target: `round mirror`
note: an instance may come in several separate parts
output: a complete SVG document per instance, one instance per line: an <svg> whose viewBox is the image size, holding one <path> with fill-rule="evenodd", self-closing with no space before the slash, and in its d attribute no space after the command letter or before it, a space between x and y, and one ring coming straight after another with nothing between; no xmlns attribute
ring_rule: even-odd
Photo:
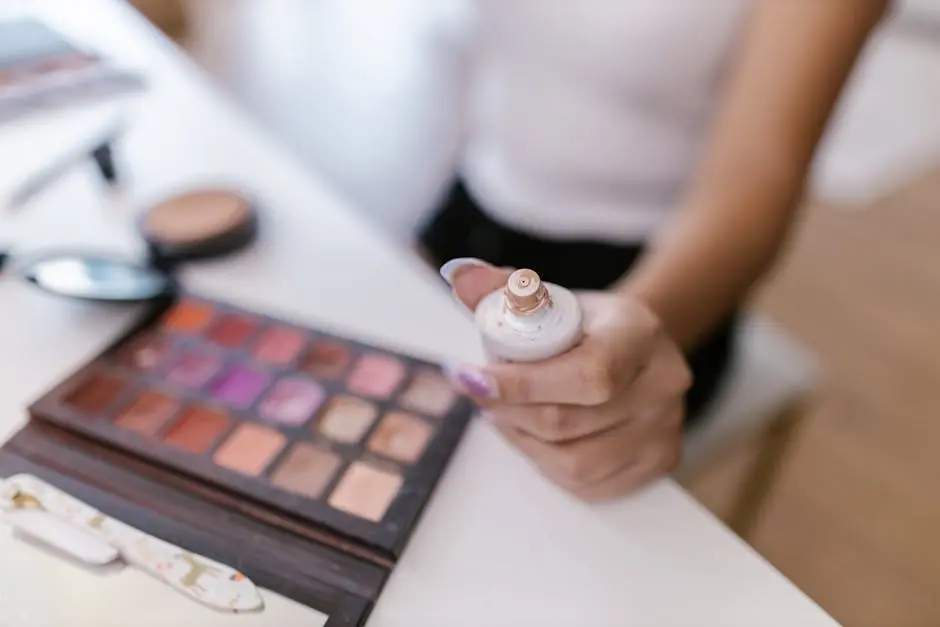
<svg viewBox="0 0 940 627"><path fill-rule="evenodd" d="M59 296L86 300L116 302L135 302L149 300L170 294L174 282L168 276L154 269L117 260L84 255L63 253L36 258L23 264L20 269L21 276L42 290Z"/></svg>

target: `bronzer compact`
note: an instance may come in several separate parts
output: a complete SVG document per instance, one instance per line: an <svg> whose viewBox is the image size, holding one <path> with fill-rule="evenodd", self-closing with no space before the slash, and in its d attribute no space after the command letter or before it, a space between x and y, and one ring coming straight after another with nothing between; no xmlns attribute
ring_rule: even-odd
<svg viewBox="0 0 940 627"><path fill-rule="evenodd" d="M95 301L118 302L141 302L169 296L175 291L173 275L176 268L183 263L226 256L240 251L251 245L257 237L259 222L255 203L242 192L220 188L190 191L163 200L144 212L138 223L138 228L147 248L147 260L142 263L81 251L56 251L39 254L19 264L19 274L31 284L47 292L64 297Z"/></svg>
<svg viewBox="0 0 940 627"><path fill-rule="evenodd" d="M177 563L190 564L195 556L234 568L257 585L307 605L329 617L328 627L361 625L404 549L474 410L471 401L454 393L437 365L378 347L185 293L154 301L145 317L116 342L30 406L30 422L0 450L0 477L26 476L63 492L137 532L180 548L173 556ZM175 236L153 223L154 233Z"/></svg>

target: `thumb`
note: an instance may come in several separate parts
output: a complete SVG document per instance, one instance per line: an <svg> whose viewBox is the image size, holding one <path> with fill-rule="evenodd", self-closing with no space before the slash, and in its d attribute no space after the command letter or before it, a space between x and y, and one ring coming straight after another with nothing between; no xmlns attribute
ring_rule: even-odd
<svg viewBox="0 0 940 627"><path fill-rule="evenodd" d="M504 286L511 271L506 269L498 268L478 259L468 258L459 258L448 261L440 269L441 276L452 286L456 298L470 310L474 311L481 300L490 293Z"/></svg>

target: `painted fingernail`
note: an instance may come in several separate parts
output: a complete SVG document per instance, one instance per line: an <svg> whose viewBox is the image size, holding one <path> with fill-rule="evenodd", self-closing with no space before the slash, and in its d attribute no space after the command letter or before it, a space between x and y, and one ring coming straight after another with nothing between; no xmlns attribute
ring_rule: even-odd
<svg viewBox="0 0 940 627"><path fill-rule="evenodd" d="M498 388L494 379L478 369L468 366L458 365L456 366L447 366L444 370L446 375L453 385L465 393L477 397L490 399L498 397Z"/></svg>
<svg viewBox="0 0 940 627"><path fill-rule="evenodd" d="M468 267L479 267L488 265L482 260L474 258L454 258L442 265L439 271L442 277L448 284L452 285L456 274L461 270Z"/></svg>

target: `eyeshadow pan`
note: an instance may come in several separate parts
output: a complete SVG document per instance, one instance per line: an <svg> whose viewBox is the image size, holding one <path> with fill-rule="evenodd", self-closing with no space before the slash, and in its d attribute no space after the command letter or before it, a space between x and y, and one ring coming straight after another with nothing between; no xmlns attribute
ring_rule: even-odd
<svg viewBox="0 0 940 627"><path fill-rule="evenodd" d="M295 427L303 425L309 420L325 399L326 394L322 387L311 381L296 379L281 379L266 396L259 407L259 413L264 420L275 423L279 423Z"/></svg>
<svg viewBox="0 0 940 627"><path fill-rule="evenodd" d="M442 417L452 408L457 396L450 385L439 373L429 370L423 370L418 372L399 399L399 403L403 406L423 414L435 417Z"/></svg>
<svg viewBox="0 0 940 627"><path fill-rule="evenodd" d="M190 301L182 301L174 306L164 319L163 326L171 331L188 334L198 333L207 325L213 316L213 308L207 304Z"/></svg>
<svg viewBox="0 0 940 627"><path fill-rule="evenodd" d="M286 365L292 363L306 343L306 336L303 332L286 327L279 326L266 330L257 341L254 354L255 358L262 362L277 365Z"/></svg>
<svg viewBox="0 0 940 627"><path fill-rule="evenodd" d="M311 345L302 358L300 367L303 371L323 380L335 380L341 377L351 359L351 354L347 347L340 342L332 340L318 340Z"/></svg>
<svg viewBox="0 0 940 627"><path fill-rule="evenodd" d="M172 343L165 338L154 335L149 335L133 342L119 354L119 360L121 364L133 369L144 372L153 371L163 363L169 355L172 349Z"/></svg>
<svg viewBox="0 0 940 627"><path fill-rule="evenodd" d="M286 440L284 435L274 430L255 424L246 422L239 425L227 440L223 443L215 454L213 459L220 466L251 476L257 476L261 474L273 458L285 446Z"/></svg>
<svg viewBox="0 0 940 627"><path fill-rule="evenodd" d="M277 486L288 491L311 498L317 498L321 495L333 476L340 462L340 458L335 454L326 450L303 442L294 446L272 476L272 482Z"/></svg>
<svg viewBox="0 0 940 627"><path fill-rule="evenodd" d="M389 355L374 353L362 356L354 366L347 380L347 385L350 390L362 394L378 398L386 398L391 395L405 375L406 371L404 364L399 360Z"/></svg>
<svg viewBox="0 0 940 627"><path fill-rule="evenodd" d="M354 462L347 470L329 498L329 504L337 509L359 517L376 522L381 521L404 481L399 474L383 470L362 462Z"/></svg>
<svg viewBox="0 0 940 627"><path fill-rule="evenodd" d="M179 403L172 397L158 392L150 391L144 391L131 404L121 411L115 421L116 425L144 436L154 436L159 428L173 416L179 407Z"/></svg>
<svg viewBox="0 0 940 627"><path fill-rule="evenodd" d="M209 330L206 336L209 341L228 348L236 348L245 344L260 324L254 318L244 315L223 315Z"/></svg>
<svg viewBox="0 0 940 627"><path fill-rule="evenodd" d="M418 460L426 448L432 433L431 427L420 419L402 412L390 412L384 416L377 428L369 440L369 449L385 456L399 461L412 463Z"/></svg>
<svg viewBox="0 0 940 627"><path fill-rule="evenodd" d="M216 355L196 349L188 349L180 354L177 358L173 360L167 374L167 380L191 388L201 388L216 374L221 366L221 359Z"/></svg>
<svg viewBox="0 0 940 627"><path fill-rule="evenodd" d="M164 438L165 443L191 453L203 453L213 445L227 428L228 424L228 417L222 412L202 407L188 407L178 421L173 425Z"/></svg>
<svg viewBox="0 0 940 627"><path fill-rule="evenodd" d="M95 414L101 412L114 401L124 388L124 384L121 379L104 373L96 373L83 381L63 398L63 402L74 409L87 414Z"/></svg>
<svg viewBox="0 0 940 627"><path fill-rule="evenodd" d="M349 396L339 396L331 400L319 422L319 431L327 437L335 441L352 444L360 441L377 416L377 409L371 402Z"/></svg>
<svg viewBox="0 0 940 627"><path fill-rule="evenodd" d="M212 384L212 393L217 399L236 406L243 407L250 405L269 383L269 377L265 372L242 365L234 365L227 370Z"/></svg>

